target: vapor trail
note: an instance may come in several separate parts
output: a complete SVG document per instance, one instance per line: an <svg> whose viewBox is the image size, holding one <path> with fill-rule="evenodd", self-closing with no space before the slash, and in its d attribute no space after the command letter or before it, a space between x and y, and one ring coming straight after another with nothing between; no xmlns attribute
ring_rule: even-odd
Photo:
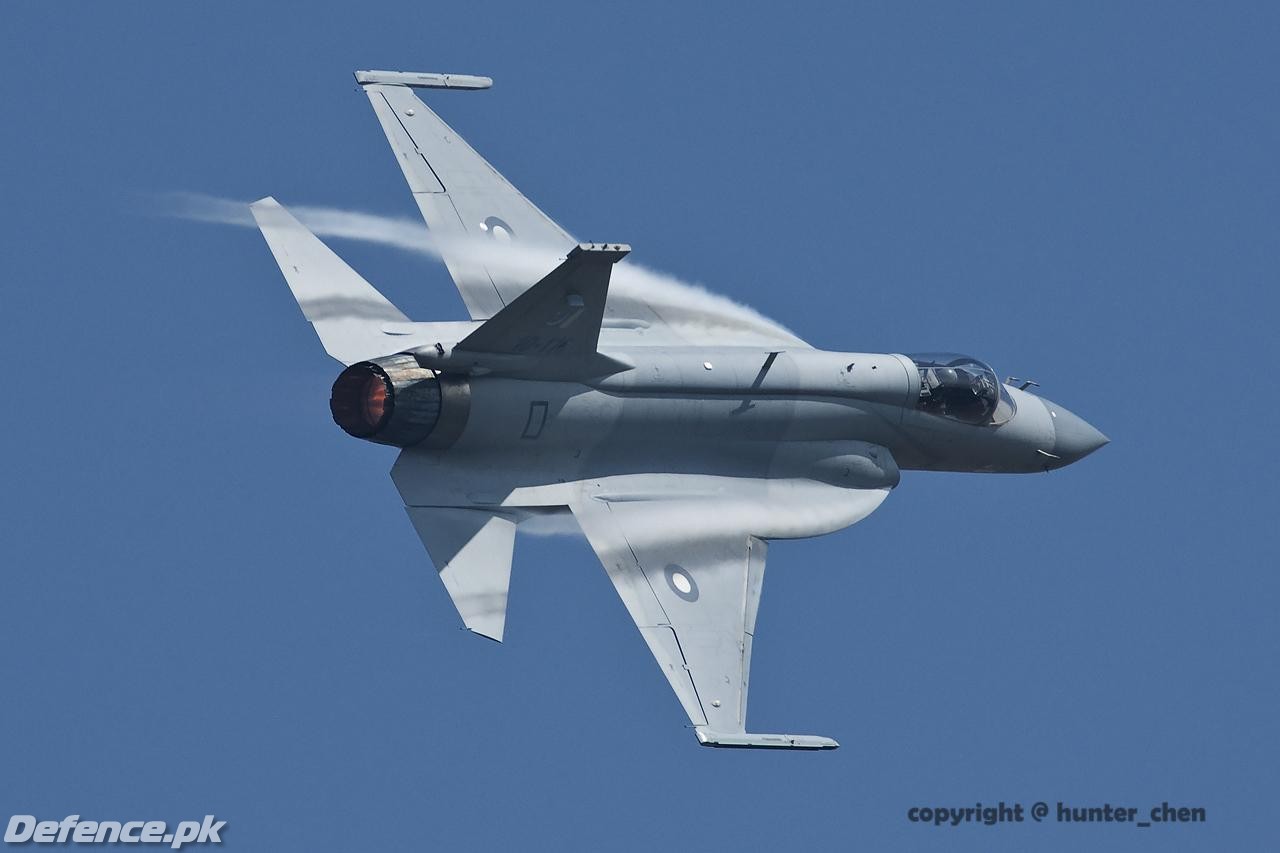
<svg viewBox="0 0 1280 853"><path fill-rule="evenodd" d="M499 266L528 277L532 284L556 266L560 256L557 251L495 244L493 240L453 239L445 241L430 233L419 220L320 206L289 206L294 215L318 236L353 240L387 246L440 259L445 255L468 256L490 267ZM696 285L627 261L617 264L611 279L609 302L625 314L627 303L641 303L652 307L672 325L702 334L745 333L770 341L802 346L803 342L786 328L749 307ZM256 228L247 202L198 193L167 193L159 197L161 213L193 221Z"/></svg>

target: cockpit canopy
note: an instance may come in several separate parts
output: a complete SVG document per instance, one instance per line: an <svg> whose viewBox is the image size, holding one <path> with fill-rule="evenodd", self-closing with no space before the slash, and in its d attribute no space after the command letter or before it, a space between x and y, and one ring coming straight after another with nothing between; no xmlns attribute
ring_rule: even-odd
<svg viewBox="0 0 1280 853"><path fill-rule="evenodd" d="M917 406L926 412L973 425L993 425L1006 422L1014 414L1014 404L995 372L989 365L973 357L954 353L926 353L909 355L919 371L920 379L920 392Z"/></svg>

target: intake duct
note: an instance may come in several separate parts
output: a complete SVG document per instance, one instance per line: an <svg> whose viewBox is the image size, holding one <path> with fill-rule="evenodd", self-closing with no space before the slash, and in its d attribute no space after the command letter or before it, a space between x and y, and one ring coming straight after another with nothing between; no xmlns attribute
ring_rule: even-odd
<svg viewBox="0 0 1280 853"><path fill-rule="evenodd" d="M454 433L446 443L455 438L465 421L469 392L465 380L448 380L432 370L421 367L412 355L398 355L352 364L340 374L333 385L330 402L333 419L349 435L382 444L403 447L419 444L451 423L456 428L445 430ZM453 417L444 417L446 409L453 409Z"/></svg>

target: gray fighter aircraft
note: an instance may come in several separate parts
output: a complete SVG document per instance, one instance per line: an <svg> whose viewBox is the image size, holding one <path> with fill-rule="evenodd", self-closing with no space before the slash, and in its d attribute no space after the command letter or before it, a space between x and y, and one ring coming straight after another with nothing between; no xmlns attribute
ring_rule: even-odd
<svg viewBox="0 0 1280 853"><path fill-rule="evenodd" d="M251 205L253 214L300 307L329 354L346 366L332 387L331 408L335 423L352 436L402 449L391 473L412 521L467 629L502 641L515 534L520 524L569 515L591 544L693 725L704 746L832 749L837 741L817 735L751 734L746 728L749 665L769 540L818 536L853 525L879 507L905 470L1038 473L1075 462L1109 441L1097 429L1059 405L1027 392L1028 383L1007 384L977 358L951 354L915 355L820 351L765 319L634 280L626 287L628 245L578 242L520 193L415 95L414 89L484 89L492 84L486 77L362 70L355 77L369 99L472 321L412 322L270 197Z"/></svg>

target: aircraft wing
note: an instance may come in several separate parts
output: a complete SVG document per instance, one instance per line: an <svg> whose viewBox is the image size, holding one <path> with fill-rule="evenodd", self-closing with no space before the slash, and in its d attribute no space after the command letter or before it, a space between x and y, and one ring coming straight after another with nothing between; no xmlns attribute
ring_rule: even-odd
<svg viewBox="0 0 1280 853"><path fill-rule="evenodd" d="M577 241L523 195L414 94L413 88L486 88L488 78L470 78L482 82L469 86L442 86L433 79L422 82L423 76L390 72L357 72L356 77L369 99L445 263L473 319L489 319L555 265L554 257L564 255ZM495 264L496 251L515 242L553 260L532 278L511 259Z"/></svg>
<svg viewBox="0 0 1280 853"><path fill-rule="evenodd" d="M758 495L700 491L696 479L685 490L669 488L684 478L668 475L653 482L661 488L620 491L591 487L570 507L692 723L700 743L707 746L808 749L833 749L839 745L832 739L813 735L755 734L746 731L746 712L751 654L768 545L759 535L771 527L770 515L803 513L809 501L814 516L826 515L824 531L868 515L886 496L889 489L847 489L811 483L789 495L775 494L776 498L792 497L801 500L783 509ZM841 505L842 520L832 523L831 501ZM793 529L787 535L811 535L808 531Z"/></svg>
<svg viewBox="0 0 1280 853"><path fill-rule="evenodd" d="M432 236L433 245L442 258L473 320L490 320L561 263L578 241L521 193L415 94L414 88L479 89L490 87L490 78L385 71L357 71L355 76L370 102ZM603 316L605 329L644 330L644 335L627 343L665 345L707 341L713 337L726 344L755 343L807 348L807 344L786 329L741 306L686 287L671 287L662 277L623 263L618 268Z"/></svg>

